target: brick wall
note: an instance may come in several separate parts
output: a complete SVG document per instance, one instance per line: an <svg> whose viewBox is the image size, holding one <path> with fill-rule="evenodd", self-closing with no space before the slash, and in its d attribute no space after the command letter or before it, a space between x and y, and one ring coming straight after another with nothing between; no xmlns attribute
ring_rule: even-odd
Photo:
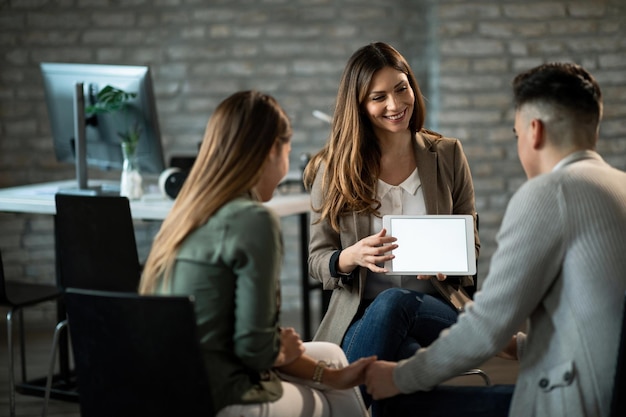
<svg viewBox="0 0 626 417"><path fill-rule="evenodd" d="M483 278L488 270L488 260L495 249L494 237L498 229L507 202L525 178L517 157L515 138L512 131L514 114L511 106L510 82L517 73L542 63L552 61L572 61L583 65L595 75L602 87L604 99L604 116L598 149L607 161L622 170L626 169L626 6L625 1L440 1L438 9L438 74L432 74L437 80L439 103L436 122L440 131L461 138L471 166L476 192L477 208L480 214L480 231L482 246L479 271Z"/></svg>
<svg viewBox="0 0 626 417"><path fill-rule="evenodd" d="M312 116L313 109L331 113L341 70L352 51L369 42L382 39L396 46L412 64L427 98L429 126L463 142L474 176L483 247L479 270L482 277L487 274L489 257L495 248L494 237L508 199L525 179L517 158L512 130L513 115L510 103L510 81L517 72L546 61L569 60L583 64L598 77L605 95L605 117L599 149L606 159L619 168L626 169L626 28L626 4L621 0L591 1L499 0L213 0L0 0L0 187L74 177L73 167L55 162L38 64L43 61L151 65L166 156L194 153L214 106L234 90L256 88L275 95L288 112L294 125L292 164L297 167L300 153L317 151L325 141L329 127ZM50 217L0 213L0 244L8 271L35 281L54 280L52 227ZM288 253L284 277L285 308L295 307L299 286L293 271L297 269L297 255ZM158 223L136 223L141 256L145 256ZM288 242L296 238L296 221L283 220ZM90 177L116 177L117 173L90 172Z"/></svg>

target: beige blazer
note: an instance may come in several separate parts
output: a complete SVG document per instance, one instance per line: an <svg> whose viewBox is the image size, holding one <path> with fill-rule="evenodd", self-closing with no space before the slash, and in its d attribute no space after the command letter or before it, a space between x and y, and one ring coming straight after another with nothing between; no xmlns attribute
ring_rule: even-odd
<svg viewBox="0 0 626 417"><path fill-rule="evenodd" d="M329 308L320 325L314 339L340 344L361 303L368 269L362 268L358 271L358 278L345 283L338 277L330 276L330 260L333 253L338 250L352 245L371 234L369 216L353 213L340 218L341 233L335 232L327 221L319 222L320 214L312 209L311 216L309 256L309 270L312 277L322 283L325 290L333 290ZM418 172L422 184L427 214L470 214L476 217L474 190L469 166L460 141L444 137L437 133L423 130L415 136L414 149ZM324 166L317 173L311 192L312 208L320 207L325 195L322 182ZM476 255L478 256L480 245L477 229L475 227ZM462 285L473 285L472 277L462 277Z"/></svg>

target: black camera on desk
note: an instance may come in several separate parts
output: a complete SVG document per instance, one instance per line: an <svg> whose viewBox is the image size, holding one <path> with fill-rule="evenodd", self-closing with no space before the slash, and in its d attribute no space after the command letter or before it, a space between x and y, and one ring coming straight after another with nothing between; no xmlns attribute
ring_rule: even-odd
<svg viewBox="0 0 626 417"><path fill-rule="evenodd" d="M159 177L159 187L162 193L172 199L175 199L179 193L196 159L196 156L174 156L170 158L170 167L162 172Z"/></svg>

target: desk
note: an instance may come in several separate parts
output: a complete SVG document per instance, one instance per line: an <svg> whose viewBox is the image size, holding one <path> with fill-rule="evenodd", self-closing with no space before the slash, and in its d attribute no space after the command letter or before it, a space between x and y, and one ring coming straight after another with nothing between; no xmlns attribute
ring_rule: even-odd
<svg viewBox="0 0 626 417"><path fill-rule="evenodd" d="M308 215L310 208L310 198L308 193L298 192L297 193L279 194L265 204L281 217L299 215L299 223L300 245L303 330L302 334L303 340L310 340L312 336L311 332L310 291L318 287L310 284L308 270ZM13 187L0 189L0 212L10 212L40 214L55 215L56 211L54 195L61 189L76 187L76 180L69 180ZM130 202L131 214L134 219L149 220L164 220L173 205L173 201L160 195L148 195L140 200ZM99 185L105 189L118 183L114 181L90 181L90 186Z"/></svg>
<svg viewBox="0 0 626 417"><path fill-rule="evenodd" d="M301 279L302 295L303 329L302 335L304 340L310 340L312 336L310 321L310 290L318 287L309 283L308 268L308 213L310 209L310 198L308 193L298 192L299 193L279 194L265 204L281 217L299 215L300 221ZM70 189L76 187L76 180L68 180L5 188L0 190L0 212L12 212L55 215L56 211L54 194L61 189ZM142 200L130 202L131 214L134 219L149 220L163 220L169 212L173 204L172 200L157 194L144 196ZM90 181L89 186L113 187L119 183L115 181ZM328 302L323 299L323 304Z"/></svg>
<svg viewBox="0 0 626 417"><path fill-rule="evenodd" d="M307 341L312 339L310 301L310 290L319 287L309 282L308 267L308 213L310 209L310 198L308 193L298 192L299 193L279 194L265 204L281 217L299 215L300 221L301 278L303 323L302 338ZM12 212L55 215L56 211L54 196L59 189L76 187L76 180L67 180L5 188L0 190L0 212ZM149 220L163 220L169 212L173 204L173 201L160 195L147 195L141 200L130 202L131 208L131 214L134 219ZM90 181L89 186L99 185L104 187L117 185L117 181ZM322 298L323 305L328 303L328 299Z"/></svg>
<svg viewBox="0 0 626 417"><path fill-rule="evenodd" d="M14 212L55 215L56 211L54 196L59 189L69 189L76 186L76 181L61 181L21 186L0 189L0 212ZM169 212L173 204L173 201L160 195L146 195L143 199L131 202L131 214L134 219L153 220L163 220ZM282 217L298 214L308 213L310 206L309 194L301 192L276 196L265 204ZM117 184L117 182L105 181L91 181L89 185L101 185L105 186Z"/></svg>

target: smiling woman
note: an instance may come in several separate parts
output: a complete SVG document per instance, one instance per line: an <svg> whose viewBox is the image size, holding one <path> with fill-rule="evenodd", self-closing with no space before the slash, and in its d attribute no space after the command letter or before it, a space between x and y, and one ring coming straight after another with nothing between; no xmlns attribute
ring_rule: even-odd
<svg viewBox="0 0 626 417"><path fill-rule="evenodd" d="M367 115L379 144L381 152L381 159L379 179L389 184L396 186L400 184L411 175L416 168L415 158L412 154L412 133L410 129L410 116L413 112L415 97L406 74L391 67L384 67L376 72L372 79L370 90L364 104Z"/></svg>
<svg viewBox="0 0 626 417"><path fill-rule="evenodd" d="M365 104L365 108L376 135L380 140L398 133L402 133L409 139L411 135L409 129L409 118L413 111L415 98L414 93L408 81L406 74L391 67L385 67L375 73L371 85Z"/></svg>
<svg viewBox="0 0 626 417"><path fill-rule="evenodd" d="M395 236L389 236L382 224L382 215L399 214L421 215L432 214L459 214L475 216L474 191L469 167L459 141L424 129L425 109L421 91L413 73L403 56L390 45L380 42L367 45L356 51L348 61L341 80L333 118L331 136L323 149L312 158L305 171L305 183L311 191L312 206L309 268L313 277L323 283L325 289L334 290L328 310L314 339L340 343L350 362L371 354L385 360L398 360L410 356L418 349L431 343L441 331L456 322L457 312L443 290L441 295L426 276L392 275L385 269L384 263L394 257L393 250L397 248ZM441 275L443 288L451 283L472 286L472 277L448 277ZM475 251L477 256L480 245L475 227ZM372 400L363 390L367 404ZM377 403L371 410L377 415Z"/></svg>

